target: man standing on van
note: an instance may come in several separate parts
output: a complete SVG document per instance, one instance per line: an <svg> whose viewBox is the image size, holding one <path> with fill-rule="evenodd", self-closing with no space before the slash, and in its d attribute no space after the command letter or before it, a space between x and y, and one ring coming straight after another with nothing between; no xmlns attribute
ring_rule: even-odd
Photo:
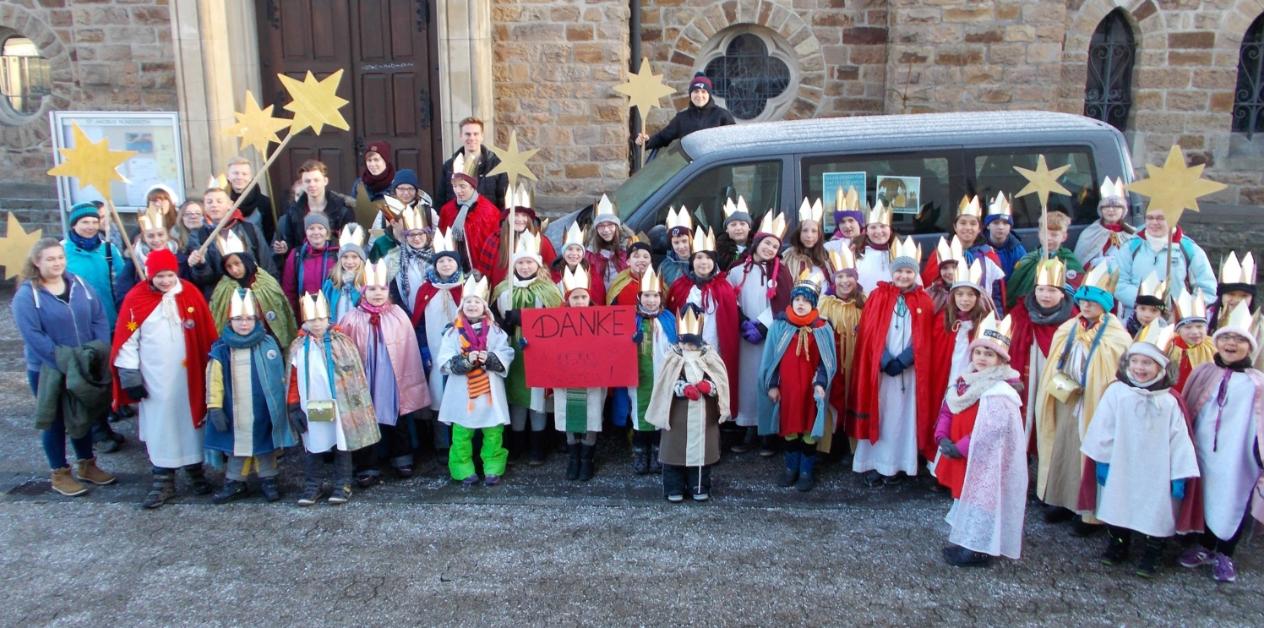
<svg viewBox="0 0 1264 628"><path fill-rule="evenodd" d="M674 117L665 128L652 136L642 132L635 139L635 143L650 150L666 147L674 140L681 139L696 131L710 128L735 124L735 119L729 111L715 104L711 95L712 81L699 71L692 79L689 87L690 105Z"/></svg>

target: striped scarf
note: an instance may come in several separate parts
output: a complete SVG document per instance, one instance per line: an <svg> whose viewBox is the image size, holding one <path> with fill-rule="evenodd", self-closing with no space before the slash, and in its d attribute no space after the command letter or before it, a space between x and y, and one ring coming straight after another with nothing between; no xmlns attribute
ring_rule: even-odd
<svg viewBox="0 0 1264 628"><path fill-rule="evenodd" d="M467 320L465 316L461 313L453 324L460 336L461 351L465 354L486 350L489 325L485 322L478 325ZM490 395L490 379L485 369L480 366L472 368L466 375L468 397L467 412L472 412L474 408L474 401L484 395Z"/></svg>

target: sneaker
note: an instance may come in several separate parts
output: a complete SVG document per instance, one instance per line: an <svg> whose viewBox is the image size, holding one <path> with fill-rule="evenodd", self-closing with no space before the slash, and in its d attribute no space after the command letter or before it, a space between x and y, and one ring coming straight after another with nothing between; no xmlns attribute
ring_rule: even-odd
<svg viewBox="0 0 1264 628"><path fill-rule="evenodd" d="M395 467L395 473L399 479L408 479L412 478L415 472L413 466L409 465Z"/></svg>
<svg viewBox="0 0 1264 628"><path fill-rule="evenodd" d="M892 476L884 477L882 481L884 485L889 486L901 484L909 477L904 472L899 472Z"/></svg>
<svg viewBox="0 0 1264 628"><path fill-rule="evenodd" d="M51 476L51 486L54 491L65 496L77 496L82 495L88 492L88 488L82 484L72 475L69 467L53 470Z"/></svg>
<svg viewBox="0 0 1264 628"><path fill-rule="evenodd" d="M280 500L282 496L277 478L273 477L271 478L265 478L260 480L260 490L267 502L275 502Z"/></svg>
<svg viewBox="0 0 1264 628"><path fill-rule="evenodd" d="M380 475L369 473L364 473L357 475L356 482L360 488L365 489L372 487L380 482Z"/></svg>
<svg viewBox="0 0 1264 628"><path fill-rule="evenodd" d="M493 487L499 484L500 480L500 477L495 475L487 475L484 480L484 485L487 487Z"/></svg>
<svg viewBox="0 0 1264 628"><path fill-rule="evenodd" d="M1216 582L1229 583L1236 581L1236 567L1230 557L1220 553L1215 553L1212 566L1212 577Z"/></svg>
<svg viewBox="0 0 1264 628"><path fill-rule="evenodd" d="M1195 544L1183 552L1178 559L1178 564L1183 567L1191 569L1214 563L1214 553L1201 545Z"/></svg>
<svg viewBox="0 0 1264 628"><path fill-rule="evenodd" d="M78 461L76 467L76 475L79 480L97 485L110 485L117 481L116 477L102 470L97 466L94 458Z"/></svg>
<svg viewBox="0 0 1264 628"><path fill-rule="evenodd" d="M1130 552L1129 542L1111 538L1106 549L1103 553L1101 559L1101 564L1109 566L1116 566L1122 564L1128 560Z"/></svg>
<svg viewBox="0 0 1264 628"><path fill-rule="evenodd" d="M704 492L702 493L696 493L692 494L693 501L698 502L704 502L709 500L709 494Z"/></svg>
<svg viewBox="0 0 1264 628"><path fill-rule="evenodd" d="M339 488L335 489L329 498L327 503L334 505L341 505L348 502L352 494L352 488L348 483Z"/></svg>
<svg viewBox="0 0 1264 628"><path fill-rule="evenodd" d="M684 497L683 494L671 494L666 496L667 501L671 503L680 503L684 501Z"/></svg>
<svg viewBox="0 0 1264 628"><path fill-rule="evenodd" d="M298 506L310 506L315 505L320 499L329 496L329 490L327 486L313 484L309 484L304 486L304 490L297 501Z"/></svg>
<svg viewBox="0 0 1264 628"><path fill-rule="evenodd" d="M471 487L476 486L479 482L479 478L477 474L473 474L462 480L462 485L465 487Z"/></svg>

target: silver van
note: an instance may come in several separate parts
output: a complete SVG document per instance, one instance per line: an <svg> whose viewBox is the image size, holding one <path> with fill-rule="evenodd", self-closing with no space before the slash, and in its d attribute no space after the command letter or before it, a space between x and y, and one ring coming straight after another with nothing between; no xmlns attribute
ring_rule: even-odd
<svg viewBox="0 0 1264 628"><path fill-rule="evenodd" d="M893 227L898 234L918 236L924 247L950 231L960 199L966 194L993 197L1001 191L1012 197L1027 184L1014 167L1035 168L1038 155L1045 155L1049 167L1071 166L1059 180L1072 196L1050 196L1049 208L1072 216L1071 246L1082 227L1096 219L1100 183L1106 176L1132 182L1133 170L1124 137L1111 125L1078 115L1039 111L1003 111L851 117L757 123L723 127L696 132L664 149L610 195L623 221L635 232L650 233L657 254L667 249L663 226L669 207L687 206L719 234L725 198L744 197L757 224L767 208L779 208L793 224L803 197L825 200L827 237L834 233L832 210L835 188L854 186L871 207L879 197L894 210ZM1036 239L1040 207L1035 195L1012 199L1016 233L1029 247L1038 246ZM552 222L547 235L559 245L572 219L590 224L591 206ZM1132 218L1134 222L1140 207L1133 198Z"/></svg>

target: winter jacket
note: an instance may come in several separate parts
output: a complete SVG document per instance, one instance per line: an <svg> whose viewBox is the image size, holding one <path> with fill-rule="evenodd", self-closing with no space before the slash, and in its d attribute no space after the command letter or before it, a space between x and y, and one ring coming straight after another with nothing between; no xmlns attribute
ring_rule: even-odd
<svg viewBox="0 0 1264 628"><path fill-rule="evenodd" d="M252 255L259 267L276 277L276 264L270 247L260 232L258 227L252 223L239 221L225 229L234 231L245 244L247 251ZM217 245L213 243L206 250L204 264L189 266L189 275L191 282L197 286L205 298L209 299L215 287L223 275L222 255ZM210 234L214 227L205 226L193 233L192 241L186 252L197 249Z"/></svg>
<svg viewBox="0 0 1264 628"><path fill-rule="evenodd" d="M56 348L60 346L77 347L93 341L100 341L108 345L111 341L110 330L102 302L81 278L68 272L62 277L70 287L69 303L62 302L41 286L37 287L30 281L22 282L11 302L11 310L18 330L24 342L24 355L28 371L39 372L44 365L57 369Z"/></svg>
<svg viewBox="0 0 1264 628"><path fill-rule="evenodd" d="M477 192L492 202L499 210L504 208L509 185L508 173L501 173L491 177L487 174L500 164L500 159L485 146L481 146L477 171L478 184L476 188ZM461 154L464 149L460 147L443 165L443 176L436 188L434 207L442 208L449 200L454 200L451 183L451 179L453 172L453 163L457 155Z"/></svg>
<svg viewBox="0 0 1264 628"><path fill-rule="evenodd" d="M321 291L325 280L338 265L338 248L335 242L328 242L323 250L313 250L306 242L300 247L291 251L285 264L282 280L282 287L294 312L300 312L298 301L303 293L316 293Z"/></svg>
<svg viewBox="0 0 1264 628"><path fill-rule="evenodd" d="M650 137L646 144L648 151L669 146L672 141L683 138L696 131L735 124L735 120L731 113L725 109L716 105L713 99L709 99L707 105L700 108L691 103L686 109L680 112L661 130Z"/></svg>
<svg viewBox="0 0 1264 628"><path fill-rule="evenodd" d="M306 192L297 201L289 206L280 219L273 242L278 240L286 242L290 250L296 249L306 241L306 237L304 220L309 211ZM330 238L335 241L344 226L355 221L354 211L346 205L343 197L327 189L325 193L326 203L324 211L330 222Z"/></svg>
<svg viewBox="0 0 1264 628"><path fill-rule="evenodd" d="M1119 274L1115 295L1117 300L1129 311L1135 306L1140 284L1153 271L1160 280L1166 280L1171 294L1179 294L1191 288L1200 292L1207 303L1213 303L1216 299L1216 276L1205 252L1190 238L1181 234L1178 227L1177 239L1180 244L1172 249L1171 274L1167 273L1167 247L1155 252L1144 235L1140 234L1115 251L1113 262Z"/></svg>
<svg viewBox="0 0 1264 628"><path fill-rule="evenodd" d="M1015 266L1027 253L1025 248L1020 239L1011 233L1003 244L999 245L994 244L989 240L988 242L996 253L1000 260L1000 266L1008 278L1013 272Z"/></svg>
<svg viewBox="0 0 1264 628"><path fill-rule="evenodd" d="M117 316L117 305L122 299L123 293L115 293L115 285L123 270L130 262L120 249L106 241L90 252L80 248L68 237L62 243L67 257L66 274L77 276L92 289L94 296L98 298L107 322L107 330L112 330Z"/></svg>
<svg viewBox="0 0 1264 628"><path fill-rule="evenodd" d="M275 237L276 225L272 205L272 200L261 192L258 187L254 187L239 206L243 216L260 230L265 242L271 243ZM230 196L234 203L241 194L230 191Z"/></svg>
<svg viewBox="0 0 1264 628"><path fill-rule="evenodd" d="M60 346L55 349L57 368L45 365L41 368L36 396L36 429L47 430L59 416L64 420L67 433L72 438L79 438L89 433L94 424L106 417L110 409L112 390L112 373L109 363L110 347L104 342L94 340L79 347Z"/></svg>

